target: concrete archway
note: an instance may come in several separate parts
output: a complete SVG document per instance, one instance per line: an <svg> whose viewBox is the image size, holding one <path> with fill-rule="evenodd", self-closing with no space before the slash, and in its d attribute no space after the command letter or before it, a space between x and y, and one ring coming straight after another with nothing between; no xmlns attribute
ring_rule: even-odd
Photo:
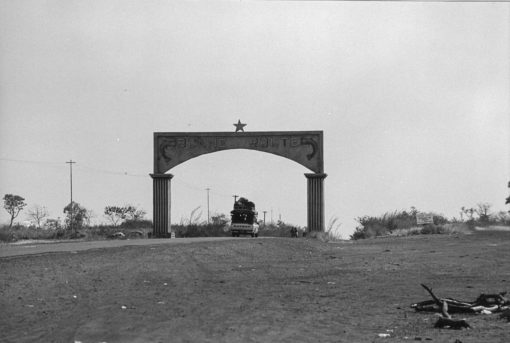
<svg viewBox="0 0 510 343"><path fill-rule="evenodd" d="M310 169L313 173L306 173L307 183L307 223L309 231L324 231L324 179L328 176L324 172L323 149L323 131L269 131L261 132L154 132L154 173L150 174L153 180L153 237L169 237L171 232L171 180L174 175L166 173L172 168L188 160L202 155L224 150L237 149L250 149L269 153L290 159Z"/></svg>

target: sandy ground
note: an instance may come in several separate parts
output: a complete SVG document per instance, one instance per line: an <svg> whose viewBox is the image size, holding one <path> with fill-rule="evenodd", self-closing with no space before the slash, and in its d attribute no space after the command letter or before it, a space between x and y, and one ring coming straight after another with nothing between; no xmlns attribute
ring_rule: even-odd
<svg viewBox="0 0 510 343"><path fill-rule="evenodd" d="M447 236L436 235L405 238L392 238L343 243L327 243L306 239L256 239L246 238L196 242L186 244L162 242L158 244L136 245L0 257L0 342L340 342L408 342L413 341L452 342L510 342L510 324L496 315L462 315L475 328L461 331L432 328L436 318L434 314L413 312L409 304L430 299L419 283L430 285L438 295L473 300L482 292L491 293L510 289L510 232L478 232L471 235Z"/></svg>
<svg viewBox="0 0 510 343"><path fill-rule="evenodd" d="M170 244L189 243L210 242L234 239L230 237L205 237L203 238L185 238L163 239L137 239L115 240L93 241L57 241L59 242L44 240L25 240L7 244L0 244L0 257L51 253L58 252L73 252L95 249L131 246Z"/></svg>

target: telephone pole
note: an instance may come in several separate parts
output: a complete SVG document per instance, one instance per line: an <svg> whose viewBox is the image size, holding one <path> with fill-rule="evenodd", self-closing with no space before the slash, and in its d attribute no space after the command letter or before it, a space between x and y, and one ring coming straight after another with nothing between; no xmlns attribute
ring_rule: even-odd
<svg viewBox="0 0 510 343"><path fill-rule="evenodd" d="M267 211L263 211L264 219L264 228L266 225L266 215Z"/></svg>
<svg viewBox="0 0 510 343"><path fill-rule="evenodd" d="M72 165L76 163L77 162L70 160L65 162L70 165L70 219L71 231L73 231L73 205L72 186Z"/></svg>
<svg viewBox="0 0 510 343"><path fill-rule="evenodd" d="M210 217L209 204L209 194L210 188L206 188L207 194L207 222L209 225L210 221Z"/></svg>
<svg viewBox="0 0 510 343"><path fill-rule="evenodd" d="M234 199L234 204L237 200L238 195L233 195Z"/></svg>

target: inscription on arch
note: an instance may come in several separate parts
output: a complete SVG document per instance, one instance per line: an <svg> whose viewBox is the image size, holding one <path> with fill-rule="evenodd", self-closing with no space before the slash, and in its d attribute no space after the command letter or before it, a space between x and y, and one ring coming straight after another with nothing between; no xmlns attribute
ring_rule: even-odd
<svg viewBox="0 0 510 343"><path fill-rule="evenodd" d="M229 132L154 132L154 173L161 174L186 161L201 155L229 149L250 149L270 153L290 159L302 165L316 173L323 173L323 131L274 131L260 132L239 132L235 133Z"/></svg>

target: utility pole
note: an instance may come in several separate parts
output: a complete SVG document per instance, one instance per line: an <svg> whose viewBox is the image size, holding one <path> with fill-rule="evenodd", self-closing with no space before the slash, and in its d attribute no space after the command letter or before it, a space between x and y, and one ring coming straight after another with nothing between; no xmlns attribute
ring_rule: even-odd
<svg viewBox="0 0 510 343"><path fill-rule="evenodd" d="M266 215L267 211L263 211L264 219L264 228L266 225Z"/></svg>
<svg viewBox="0 0 510 343"><path fill-rule="evenodd" d="M207 220L208 224L210 223L210 219L209 202L209 194L210 188L206 188L207 194Z"/></svg>
<svg viewBox="0 0 510 343"><path fill-rule="evenodd" d="M234 199L234 204L237 200L238 195L233 195Z"/></svg>
<svg viewBox="0 0 510 343"><path fill-rule="evenodd" d="M70 219L71 231L73 231L73 205L72 186L72 165L76 163L77 162L70 160L66 162L66 163L70 165Z"/></svg>

